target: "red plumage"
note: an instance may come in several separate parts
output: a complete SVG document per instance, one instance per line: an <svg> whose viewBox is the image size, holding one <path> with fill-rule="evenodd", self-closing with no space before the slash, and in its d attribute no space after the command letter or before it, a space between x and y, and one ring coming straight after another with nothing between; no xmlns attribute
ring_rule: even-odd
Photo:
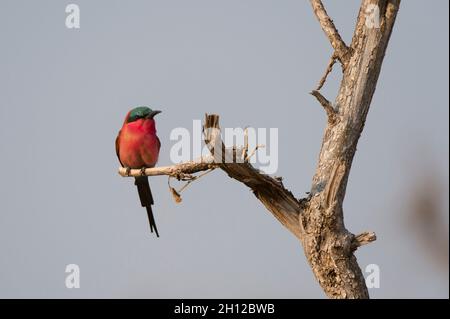
<svg viewBox="0 0 450 319"><path fill-rule="evenodd" d="M132 122L127 122L130 113L129 111L116 140L116 147L117 155L121 163L125 167L135 168L150 167L154 167L158 160L160 147L160 140L156 134L155 119L150 119L142 118Z"/></svg>
<svg viewBox="0 0 450 319"><path fill-rule="evenodd" d="M149 112L154 112L150 110L139 118L130 121L130 114L133 110L128 112L122 127L116 139L116 152L120 162L123 167L138 169L141 168L150 168L155 166L158 160L160 147L160 141L156 133L155 121L152 116L148 117ZM146 208L149 220L151 232L155 231L157 236L159 236L154 219L152 209L154 202L147 176L135 177L135 184L138 189L141 205Z"/></svg>

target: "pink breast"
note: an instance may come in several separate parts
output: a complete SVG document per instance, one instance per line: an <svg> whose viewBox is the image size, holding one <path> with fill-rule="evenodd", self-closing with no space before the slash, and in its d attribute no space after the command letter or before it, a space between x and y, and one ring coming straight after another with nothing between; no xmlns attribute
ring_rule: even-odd
<svg viewBox="0 0 450 319"><path fill-rule="evenodd" d="M156 133L154 122L153 120L142 120L142 119L131 123L125 124L122 129L119 150L119 156L124 166L133 168L154 167L158 159L160 145Z"/></svg>

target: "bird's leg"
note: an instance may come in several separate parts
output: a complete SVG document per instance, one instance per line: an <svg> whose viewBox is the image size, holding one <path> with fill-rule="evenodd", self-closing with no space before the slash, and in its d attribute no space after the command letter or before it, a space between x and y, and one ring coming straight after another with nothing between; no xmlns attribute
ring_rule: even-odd
<svg viewBox="0 0 450 319"><path fill-rule="evenodd" d="M130 176L131 168L129 167L125 167L126 171L126 176L129 177Z"/></svg>
<svg viewBox="0 0 450 319"><path fill-rule="evenodd" d="M141 176L146 176L145 172L146 168L147 167L142 167L140 171Z"/></svg>

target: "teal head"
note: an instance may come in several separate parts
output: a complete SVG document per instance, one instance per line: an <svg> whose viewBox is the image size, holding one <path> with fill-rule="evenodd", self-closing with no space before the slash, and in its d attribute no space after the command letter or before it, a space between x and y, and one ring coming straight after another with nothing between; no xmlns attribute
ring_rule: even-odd
<svg viewBox="0 0 450 319"><path fill-rule="evenodd" d="M140 106L132 109L128 114L126 121L128 123L133 122L139 119L153 119L154 116L162 112L158 110L152 110L151 108L144 106Z"/></svg>

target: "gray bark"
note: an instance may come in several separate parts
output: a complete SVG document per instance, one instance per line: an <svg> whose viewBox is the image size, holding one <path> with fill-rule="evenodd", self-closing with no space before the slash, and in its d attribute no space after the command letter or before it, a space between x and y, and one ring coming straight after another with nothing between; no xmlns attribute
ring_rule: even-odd
<svg viewBox="0 0 450 319"><path fill-rule="evenodd" d="M363 0L360 9L351 45L347 46L342 39L320 0L310 0L315 13L334 50L328 67L316 90L312 92L326 112L328 119L324 134L317 167L312 183L311 192L309 198L298 199L284 187L281 178L275 178L262 173L247 162L241 163L227 163L223 161L224 155L239 156L237 148L226 149L220 139L219 115L206 115L204 127L205 140L208 144L213 157L222 157L218 164L192 162L166 167L126 171L123 167L119 174L131 176L142 174L150 176L159 175L167 175L185 180L195 180L193 174L200 171L219 168L226 172L230 177L245 184L274 216L292 233L299 239L303 246L304 252L314 274L327 296L331 298L369 298L368 292L362 272L354 255L355 249L377 239L373 232L365 232L355 236L345 228L343 214L343 206L349 174L359 138L363 130L367 115L375 90L385 53L399 8L400 0ZM323 85L336 60L342 65L343 75L339 92L334 106L318 91ZM366 23L369 11L374 6L379 9L379 26L374 27Z"/></svg>

